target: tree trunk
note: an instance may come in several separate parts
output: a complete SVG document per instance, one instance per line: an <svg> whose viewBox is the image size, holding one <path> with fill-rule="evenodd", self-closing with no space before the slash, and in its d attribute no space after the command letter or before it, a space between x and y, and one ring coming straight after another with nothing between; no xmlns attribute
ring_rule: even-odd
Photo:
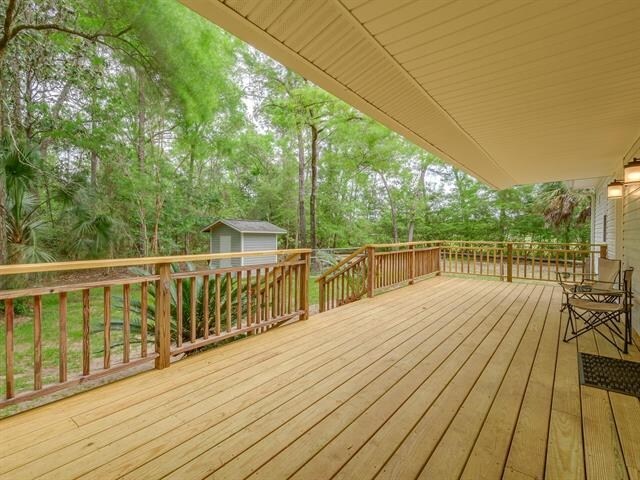
<svg viewBox="0 0 640 480"><path fill-rule="evenodd" d="M397 212L395 203L393 199L391 191L385 176L380 172L378 173L382 180L388 199L390 208L392 224L393 242L397 243L398 241Z"/></svg>
<svg viewBox="0 0 640 480"><path fill-rule="evenodd" d="M306 223L305 200L305 157L303 131L300 127L298 131L297 139L298 147L298 237L297 246L298 248L306 246Z"/></svg>
<svg viewBox="0 0 640 480"><path fill-rule="evenodd" d="M145 94L142 75L136 71L138 83L138 104L136 150L139 172L141 176L145 175L145 148L146 126ZM147 256L148 251L147 246L147 232L145 218L145 211L143 202L141 198L140 203L140 216L139 237L138 241L139 245L139 251L142 256Z"/></svg>
<svg viewBox="0 0 640 480"><path fill-rule="evenodd" d="M318 246L317 241L317 198L318 176L318 130L316 126L312 124L311 127L311 181L310 206L311 248L315 250Z"/></svg>

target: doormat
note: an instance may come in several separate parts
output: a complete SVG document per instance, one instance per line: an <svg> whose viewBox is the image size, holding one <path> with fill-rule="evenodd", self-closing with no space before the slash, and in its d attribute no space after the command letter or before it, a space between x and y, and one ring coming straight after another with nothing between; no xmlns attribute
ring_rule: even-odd
<svg viewBox="0 0 640 480"><path fill-rule="evenodd" d="M640 398L640 363L584 353L580 353L578 358L580 378L581 384L634 396Z"/></svg>

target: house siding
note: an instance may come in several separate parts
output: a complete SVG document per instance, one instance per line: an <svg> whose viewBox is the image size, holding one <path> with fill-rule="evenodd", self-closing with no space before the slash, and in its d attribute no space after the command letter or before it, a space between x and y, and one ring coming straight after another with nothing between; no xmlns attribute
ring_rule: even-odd
<svg viewBox="0 0 640 480"><path fill-rule="evenodd" d="M620 258L622 245L621 228L620 222L622 218L620 202L616 200L609 200L607 197L607 185L612 181L613 177L602 178L596 188L593 209L593 216L592 233L591 237L592 243L607 243L608 258Z"/></svg>
<svg viewBox="0 0 640 480"><path fill-rule="evenodd" d="M250 251L256 251L277 250L277 235L272 233L266 234L244 233L243 236L243 248L245 252ZM257 256L255 257L244 257L244 265L252 265L270 263L277 263L277 256Z"/></svg>
<svg viewBox="0 0 640 480"><path fill-rule="evenodd" d="M640 333L640 185L626 186L626 193L624 201L624 216L622 225L624 252L623 257L625 266L633 266L635 269L633 281L634 301L633 322L635 331Z"/></svg>
<svg viewBox="0 0 640 480"><path fill-rule="evenodd" d="M212 232L210 236L210 251L213 253L221 253L221 236L229 235L231 239L231 252L240 252L242 248L241 241L241 233L225 225L221 225ZM218 268L242 266L242 258L236 258L217 260L212 261L212 268Z"/></svg>
<svg viewBox="0 0 640 480"><path fill-rule="evenodd" d="M621 258L625 267L634 267L633 287L634 295L633 326L636 333L640 333L640 185L630 185L625 188L625 194L623 199L611 200L607 199L607 185L615 178L623 178L623 166L621 163L616 175L601 179L595 190L593 209L593 215L592 242L597 243L602 242L605 226L604 219L606 214L607 241L609 258ZM632 156L639 156L640 152Z"/></svg>

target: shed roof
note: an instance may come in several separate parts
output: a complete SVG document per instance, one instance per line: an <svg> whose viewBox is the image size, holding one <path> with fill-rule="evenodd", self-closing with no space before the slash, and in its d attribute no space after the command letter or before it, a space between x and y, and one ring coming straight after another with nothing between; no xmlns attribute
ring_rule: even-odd
<svg viewBox="0 0 640 480"><path fill-rule="evenodd" d="M239 232L244 233L284 234L287 231L267 221L251 220L243 220L221 219L201 230L204 232L213 230L221 225L225 225Z"/></svg>

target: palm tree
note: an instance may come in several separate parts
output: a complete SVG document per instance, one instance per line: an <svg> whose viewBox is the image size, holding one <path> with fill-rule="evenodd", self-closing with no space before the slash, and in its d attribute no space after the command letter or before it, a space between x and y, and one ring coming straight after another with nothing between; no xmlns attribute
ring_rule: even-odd
<svg viewBox="0 0 640 480"><path fill-rule="evenodd" d="M38 148L25 143L19 144L6 137L0 144L0 175L4 176L6 187L6 199L2 207L6 224L0 227L5 229L7 241L9 263L42 262L52 261L54 258L38 243L38 234L42 229L46 222L41 220L41 213L44 203L39 202L37 197L33 193L37 179L41 171L41 163Z"/></svg>
<svg viewBox="0 0 640 480"><path fill-rule="evenodd" d="M585 191L573 189L561 182L544 185L540 199L540 203L545 221L560 233L563 243L580 242L586 241L584 228L591 214L591 199L589 194Z"/></svg>

